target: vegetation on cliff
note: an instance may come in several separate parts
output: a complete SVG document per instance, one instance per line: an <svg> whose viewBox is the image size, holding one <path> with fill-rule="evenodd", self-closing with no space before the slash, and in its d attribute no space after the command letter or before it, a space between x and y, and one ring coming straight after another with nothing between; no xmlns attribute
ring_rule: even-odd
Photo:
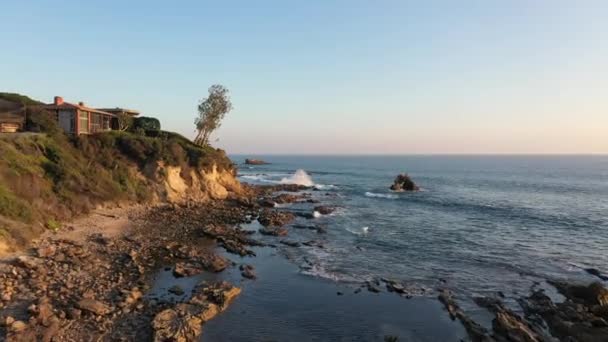
<svg viewBox="0 0 608 342"><path fill-rule="evenodd" d="M68 137L58 128L56 122L43 112L33 112L28 114L28 126L38 133L25 133L0 135L0 239L11 240L19 245L34 237L44 229L57 229L57 222L82 213L105 203L146 202L163 198L162 172L164 166L174 166L179 168L187 185L192 171L209 170L214 166L219 170L232 172L232 164L223 151L208 147L200 147L179 134L157 130L140 130L136 132L112 131L88 136ZM12 98L23 99L16 95Z"/></svg>

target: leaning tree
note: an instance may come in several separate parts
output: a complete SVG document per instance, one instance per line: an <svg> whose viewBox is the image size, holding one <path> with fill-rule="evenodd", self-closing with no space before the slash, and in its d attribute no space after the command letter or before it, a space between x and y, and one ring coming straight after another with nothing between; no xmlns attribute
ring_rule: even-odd
<svg viewBox="0 0 608 342"><path fill-rule="evenodd" d="M208 145L211 133L221 126L221 122L224 117L232 108L232 104L229 95L229 90L223 86L215 84L208 89L209 95L206 99L201 100L198 106L198 116L195 120L197 134L194 142L200 146L204 146Z"/></svg>

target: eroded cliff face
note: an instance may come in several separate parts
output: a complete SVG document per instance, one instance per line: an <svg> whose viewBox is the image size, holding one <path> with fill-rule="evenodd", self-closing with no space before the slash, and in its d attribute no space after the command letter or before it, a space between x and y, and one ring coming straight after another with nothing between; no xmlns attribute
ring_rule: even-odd
<svg viewBox="0 0 608 342"><path fill-rule="evenodd" d="M236 178L233 170L221 170L214 164L208 169L200 169L184 168L177 166L167 166L162 163L155 163L148 166L148 175L157 181L160 187L157 192L157 201L175 203L194 201L220 200L228 198L230 194L238 195L243 191L240 183Z"/></svg>

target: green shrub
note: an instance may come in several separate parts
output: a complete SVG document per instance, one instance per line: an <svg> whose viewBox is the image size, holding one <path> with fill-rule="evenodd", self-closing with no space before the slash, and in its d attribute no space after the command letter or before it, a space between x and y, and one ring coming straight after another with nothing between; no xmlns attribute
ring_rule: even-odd
<svg viewBox="0 0 608 342"><path fill-rule="evenodd" d="M7 188L0 184L0 215L11 218L19 220L25 222L30 222L33 217L32 212L28 203L23 200L18 198L11 192Z"/></svg>
<svg viewBox="0 0 608 342"><path fill-rule="evenodd" d="M132 130L135 131L138 129L142 129L144 132L147 131L160 131L161 127L160 122L158 119L151 117L138 117L134 119L132 126Z"/></svg>
<svg viewBox="0 0 608 342"><path fill-rule="evenodd" d="M54 114L44 110L33 108L28 108L26 112L26 130L33 132L41 132L46 133L50 135L58 135L62 133L62 130L59 126L56 119L54 118Z"/></svg>
<svg viewBox="0 0 608 342"><path fill-rule="evenodd" d="M49 219L48 219L45 225L46 228L54 232L57 232L60 228L61 230L61 223L56 220L52 218L51 218Z"/></svg>

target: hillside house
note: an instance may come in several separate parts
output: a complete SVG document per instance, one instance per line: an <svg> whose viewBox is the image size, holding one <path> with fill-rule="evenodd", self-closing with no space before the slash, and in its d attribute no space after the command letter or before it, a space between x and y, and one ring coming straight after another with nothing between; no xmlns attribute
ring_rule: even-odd
<svg viewBox="0 0 608 342"><path fill-rule="evenodd" d="M67 133L76 135L85 134L91 134L104 131L115 130L119 128L118 115L123 114L134 116L139 115L137 111L119 108L105 109L99 109L88 107L82 102L75 104L65 102L62 97L56 96L52 104L41 106L46 110L55 114L60 127Z"/></svg>

